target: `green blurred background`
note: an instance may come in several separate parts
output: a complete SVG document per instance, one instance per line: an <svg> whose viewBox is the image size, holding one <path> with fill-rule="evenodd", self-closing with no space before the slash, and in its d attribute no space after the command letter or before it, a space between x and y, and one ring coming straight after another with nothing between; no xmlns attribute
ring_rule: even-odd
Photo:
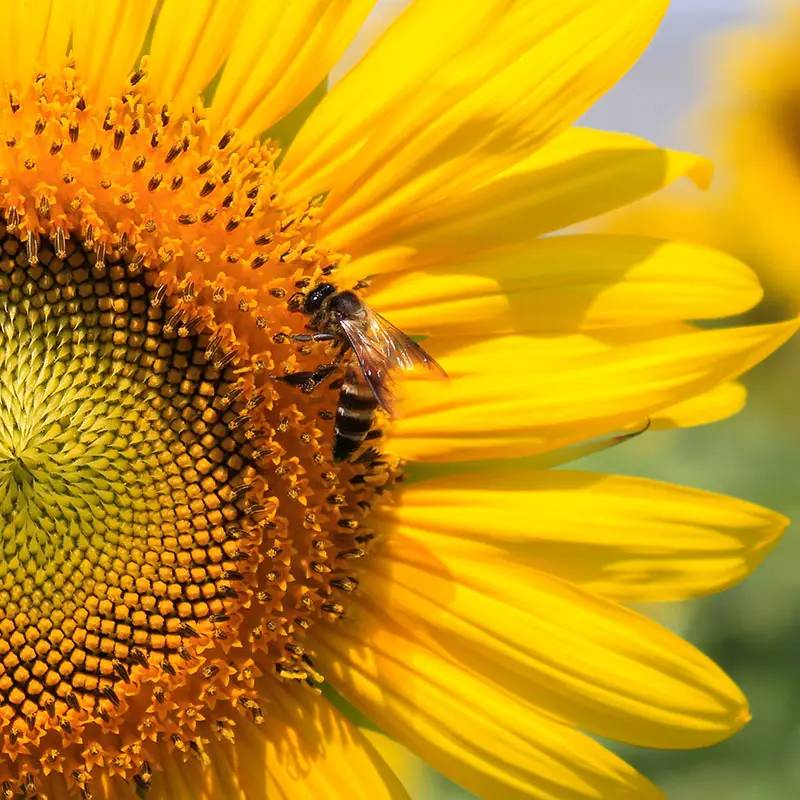
<svg viewBox="0 0 800 800"><path fill-rule="evenodd" d="M800 672L800 435L800 340L796 339L746 377L750 400L744 412L721 423L688 430L654 432L578 463L579 468L659 479L732 495L772 508L798 520L752 578L720 595L688 603L651 605L644 610L707 653L739 683L751 702L753 719L738 736L713 748L691 752L657 751L610 745L663 789L672 800L723 798L730 800L787 800L800 797L800 704L795 698ZM588 114L583 123L599 128L637 133L663 145L705 151L696 127L690 124L709 96L714 38L727 29L757 26L768 9L768 0L675 0L650 50L628 76ZM415 800L465 800L471 796L417 761L408 761L408 787ZM775 294L746 321L773 321L793 314ZM406 0L382 0L374 30L404 5Z"/></svg>

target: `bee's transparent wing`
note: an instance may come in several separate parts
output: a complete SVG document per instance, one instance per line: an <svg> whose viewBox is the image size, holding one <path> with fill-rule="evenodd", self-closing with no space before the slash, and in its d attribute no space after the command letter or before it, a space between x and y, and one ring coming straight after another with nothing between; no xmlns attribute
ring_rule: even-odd
<svg viewBox="0 0 800 800"><path fill-rule="evenodd" d="M398 328L370 309L366 325L363 320L342 320L341 325L355 353L367 382L380 405L393 417L393 381L391 373L396 370L408 371L420 366L437 370L445 377L445 371L424 349Z"/></svg>

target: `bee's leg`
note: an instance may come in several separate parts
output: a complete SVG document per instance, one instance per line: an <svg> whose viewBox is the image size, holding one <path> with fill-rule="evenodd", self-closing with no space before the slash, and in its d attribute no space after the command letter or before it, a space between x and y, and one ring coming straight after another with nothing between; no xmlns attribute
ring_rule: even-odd
<svg viewBox="0 0 800 800"><path fill-rule="evenodd" d="M279 380L288 384L294 387L302 387L311 379L314 374L312 371L303 371L281 376L274 375L270 377L275 380Z"/></svg>
<svg viewBox="0 0 800 800"><path fill-rule="evenodd" d="M316 342L331 341L336 338L333 334L327 333L311 333L307 334L294 334L289 337L292 341L301 343Z"/></svg>
<svg viewBox="0 0 800 800"><path fill-rule="evenodd" d="M312 372L301 386L302 393L310 393L331 376L338 367L338 360L331 363L322 365L318 367Z"/></svg>

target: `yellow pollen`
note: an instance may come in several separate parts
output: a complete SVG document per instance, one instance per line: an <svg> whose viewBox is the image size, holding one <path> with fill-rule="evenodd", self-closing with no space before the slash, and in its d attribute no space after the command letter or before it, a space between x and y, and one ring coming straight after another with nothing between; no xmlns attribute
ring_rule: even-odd
<svg viewBox="0 0 800 800"><path fill-rule="evenodd" d="M49 776L60 772L78 796L91 797L91 781L101 773L148 789L162 748L205 762L207 741L231 742L240 724L270 725L273 681L287 681L292 691L305 691L322 681L305 640L310 625L335 621L346 613L346 596L358 587L357 568L372 538L367 515L373 501L396 479L396 464L369 451L358 461L334 467L330 452L337 391L325 386L307 395L274 377L313 368L331 358L322 345L297 345L289 338L305 321L289 308L291 297L321 280L332 281L342 257L314 240L318 202L286 209L272 168L277 154L272 145L237 144L233 131L213 131L202 117L172 121L168 107L156 107L141 93L147 81L137 72L127 93L102 108L93 108L74 67L55 75L39 75L28 91L0 103L6 143L0 143L0 526L0 781L3 796L46 796Z"/></svg>

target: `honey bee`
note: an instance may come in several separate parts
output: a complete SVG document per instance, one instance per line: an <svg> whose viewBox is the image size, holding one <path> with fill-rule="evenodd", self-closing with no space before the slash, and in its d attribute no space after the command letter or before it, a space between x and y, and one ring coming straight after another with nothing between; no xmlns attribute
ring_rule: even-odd
<svg viewBox="0 0 800 800"><path fill-rule="evenodd" d="M294 373L280 379L309 394L342 366L345 370L339 394L334 426L333 458L336 463L351 459L371 429L378 405L391 416L395 416L393 400L394 381L392 373L398 370L407 371L421 366L438 371L445 378L446 372L420 345L372 309L353 290L338 291L331 283L319 283L305 297L298 295L292 305L311 319L305 327L312 333L292 335L292 340L298 342L331 342L338 350L332 362L319 366L316 370Z"/></svg>

